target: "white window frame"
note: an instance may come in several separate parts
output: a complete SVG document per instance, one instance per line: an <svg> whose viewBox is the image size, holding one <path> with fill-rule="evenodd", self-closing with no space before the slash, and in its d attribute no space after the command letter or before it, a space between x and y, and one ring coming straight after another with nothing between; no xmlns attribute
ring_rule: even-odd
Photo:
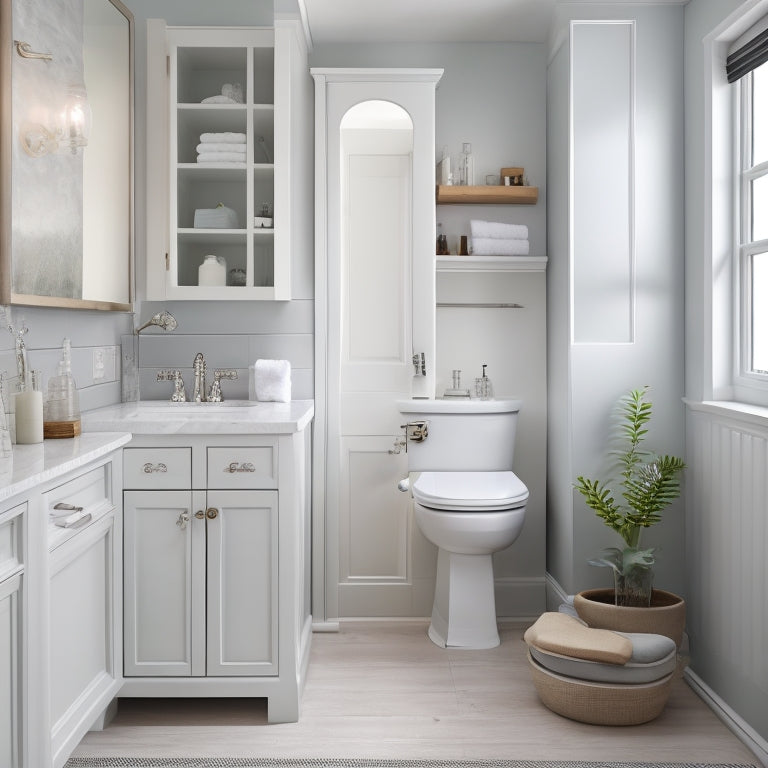
<svg viewBox="0 0 768 768"><path fill-rule="evenodd" d="M752 135L752 73L742 78L736 86L737 94L733 101L736 126L734 134L738 139L734 160L735 207L734 280L735 291L734 302L734 371L733 392L736 400L757 405L768 405L768 373L753 372L752 367L752 304L751 259L756 254L768 252L768 240L751 241L751 181L768 174L768 161L753 167L751 157Z"/></svg>

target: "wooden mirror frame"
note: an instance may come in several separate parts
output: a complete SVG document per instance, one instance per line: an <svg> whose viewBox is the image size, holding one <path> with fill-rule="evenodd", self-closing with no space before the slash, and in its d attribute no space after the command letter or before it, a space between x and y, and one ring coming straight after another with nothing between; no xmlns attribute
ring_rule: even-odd
<svg viewBox="0 0 768 768"><path fill-rule="evenodd" d="M128 243L126 253L127 263L119 265L124 270L127 287L127 301L102 300L98 298L78 298L20 293L13 291L13 239L12 234L13 212L13 146L14 136L12 108L13 102L13 58L16 54L13 32L13 0L3 0L0 4L0 116L0 224L0 304L5 305L11 304L97 310L122 311L132 311L135 292L134 249L134 18L130 10L118 0L103 0L113 7L126 19L128 39L128 112L129 118L127 155L128 159L128 181L129 185L127 219Z"/></svg>

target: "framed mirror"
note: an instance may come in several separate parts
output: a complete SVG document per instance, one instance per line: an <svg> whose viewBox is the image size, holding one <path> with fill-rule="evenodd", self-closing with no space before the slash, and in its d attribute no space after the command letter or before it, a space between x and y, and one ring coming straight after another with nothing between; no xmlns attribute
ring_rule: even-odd
<svg viewBox="0 0 768 768"><path fill-rule="evenodd" d="M118 0L3 0L0 4L0 266L0 304L6 304L131 311L133 298L133 63L134 25L132 13Z"/></svg>

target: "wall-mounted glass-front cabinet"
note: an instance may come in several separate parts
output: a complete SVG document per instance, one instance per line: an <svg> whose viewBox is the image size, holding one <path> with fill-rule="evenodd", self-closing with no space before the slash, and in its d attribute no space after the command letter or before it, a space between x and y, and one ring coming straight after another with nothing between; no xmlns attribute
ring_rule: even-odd
<svg viewBox="0 0 768 768"><path fill-rule="evenodd" d="M280 45L290 45L295 38L272 28L229 28L167 27L160 19L148 22L147 299L239 299L290 300L290 182L288 175L292 131L288 121L291 75L275 65Z"/></svg>

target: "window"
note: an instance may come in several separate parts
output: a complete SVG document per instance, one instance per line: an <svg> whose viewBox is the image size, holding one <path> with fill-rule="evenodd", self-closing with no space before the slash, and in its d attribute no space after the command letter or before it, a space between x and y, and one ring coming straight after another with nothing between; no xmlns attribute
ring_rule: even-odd
<svg viewBox="0 0 768 768"><path fill-rule="evenodd" d="M740 291L739 353L737 389L768 386L768 61L745 75L740 79L741 97L739 101L740 133L739 213L740 217L738 259L738 276ZM742 392L744 399L753 399Z"/></svg>

